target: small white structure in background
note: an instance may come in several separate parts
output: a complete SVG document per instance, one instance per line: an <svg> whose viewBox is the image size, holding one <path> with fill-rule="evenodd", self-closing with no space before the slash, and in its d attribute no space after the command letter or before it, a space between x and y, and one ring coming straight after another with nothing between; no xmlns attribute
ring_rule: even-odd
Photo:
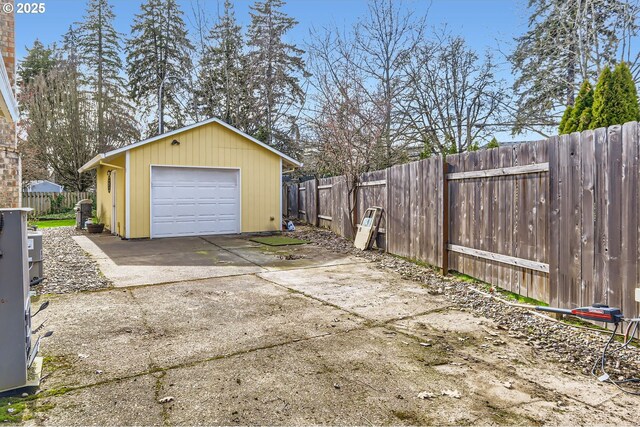
<svg viewBox="0 0 640 427"><path fill-rule="evenodd" d="M54 182L47 180L35 180L37 181L32 181L26 186L25 191L28 192L58 193L62 193L64 190L64 186L58 184Z"/></svg>

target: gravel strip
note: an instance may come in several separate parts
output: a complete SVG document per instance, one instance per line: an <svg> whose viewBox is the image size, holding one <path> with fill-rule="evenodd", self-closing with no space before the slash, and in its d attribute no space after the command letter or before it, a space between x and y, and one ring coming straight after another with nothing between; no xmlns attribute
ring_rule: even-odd
<svg viewBox="0 0 640 427"><path fill-rule="evenodd" d="M419 282L430 289L430 293L441 294L456 305L459 309L495 320L499 329L505 330L510 336L524 341L549 359L562 363L564 370L569 372L577 367L585 374L590 374L595 361L599 360L604 346L610 334L576 328L536 316L526 309L511 306L507 303L480 295L471 288L487 291L478 285L458 280L453 277L443 277L436 269L425 267L383 252L374 250L364 252L354 248L352 242L326 230L303 225L297 225L296 236L333 251L363 258L376 263L378 267L398 272L402 278ZM631 347L607 356L607 372L615 379L640 376L640 350L636 347ZM617 348L620 344L616 343L612 347Z"/></svg>
<svg viewBox="0 0 640 427"><path fill-rule="evenodd" d="M44 281L39 285L33 287L37 294L62 294L107 288L112 286L111 282L101 274L95 261L73 240L72 236L82 234L73 227L42 228L43 235Z"/></svg>

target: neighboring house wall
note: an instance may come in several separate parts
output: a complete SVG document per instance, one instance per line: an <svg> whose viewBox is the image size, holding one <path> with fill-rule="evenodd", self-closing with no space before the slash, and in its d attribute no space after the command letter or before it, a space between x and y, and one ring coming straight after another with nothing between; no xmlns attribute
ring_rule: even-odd
<svg viewBox="0 0 640 427"><path fill-rule="evenodd" d="M20 157L17 150L17 144L15 124L11 123L4 119L0 119L0 207L19 207L21 204L21 170ZM0 13L0 50L8 76L12 86L15 86L15 25L13 13ZM13 0L3 0L3 3L13 3Z"/></svg>
<svg viewBox="0 0 640 427"><path fill-rule="evenodd" d="M123 168L119 169L108 166L99 166L97 169L97 183L96 190L97 198L96 200L97 214L108 229L113 233L124 236L126 227L125 194L125 185L126 181L125 170L125 158L126 154L121 154L120 156L108 161L108 164ZM112 199L114 192L113 188L115 188L117 212L116 213L116 225L115 230L111 230L112 206ZM112 191L108 192L108 170L115 171L115 185L112 179Z"/></svg>
<svg viewBox="0 0 640 427"><path fill-rule="evenodd" d="M64 191L63 187L59 185L49 181L39 182L30 184L27 188L27 192L35 192L56 193L60 193Z"/></svg>
<svg viewBox="0 0 640 427"><path fill-rule="evenodd" d="M240 168L241 196L241 232L276 230L280 229L280 182L281 160L279 156L236 133L216 123L210 123L130 150L129 154L130 192L130 238L142 238L150 236L150 173L151 165L168 165ZM98 171L97 191L99 206L104 206L105 210L109 210L110 197L106 191L106 167L100 167ZM121 229L124 222L124 216L118 212ZM174 139L180 140L180 145L170 145ZM109 220L105 217L105 224L109 224ZM119 175L119 183L124 182ZM122 162L120 157L117 164Z"/></svg>

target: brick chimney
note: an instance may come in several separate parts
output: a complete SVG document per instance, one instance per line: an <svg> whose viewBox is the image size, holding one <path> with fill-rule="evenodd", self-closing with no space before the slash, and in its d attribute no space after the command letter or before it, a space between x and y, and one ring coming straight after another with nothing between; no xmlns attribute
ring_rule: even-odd
<svg viewBox="0 0 640 427"><path fill-rule="evenodd" d="M15 125L4 120L0 120L0 208L5 207L20 207L21 203L21 167L20 158L17 148L17 142ZM0 52L9 78L12 86L15 91L15 73L16 69L15 48L15 17L14 13L6 13L0 11ZM14 3L14 0L0 0L0 4L7 3Z"/></svg>

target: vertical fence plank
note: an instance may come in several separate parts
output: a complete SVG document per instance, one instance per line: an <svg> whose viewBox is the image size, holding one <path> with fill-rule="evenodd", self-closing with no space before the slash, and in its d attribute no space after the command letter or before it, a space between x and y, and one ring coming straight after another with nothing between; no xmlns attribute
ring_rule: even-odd
<svg viewBox="0 0 640 427"><path fill-rule="evenodd" d="M447 246L449 239L449 228L450 224L449 215L450 204L449 199L449 187L447 175L449 170L449 166L447 161L446 156L442 156L441 163L442 161L442 188L441 219L442 223L441 266L443 274L448 274L449 270L449 254Z"/></svg>
<svg viewBox="0 0 640 427"><path fill-rule="evenodd" d="M608 183L609 204L608 227L609 231L608 260L609 286L607 298L607 304L620 307L622 302L621 283L622 228L621 208L623 201L621 188L622 186L622 175L620 172L622 168L622 138L620 126L612 126L608 128L608 160L607 167L609 172Z"/></svg>
<svg viewBox="0 0 640 427"><path fill-rule="evenodd" d="M638 151L637 122L628 122L621 129L622 143L622 189L621 242L621 284L620 295L622 312L629 316L635 315L635 288L637 284L638 234L638 200L639 170Z"/></svg>
<svg viewBox="0 0 640 427"><path fill-rule="evenodd" d="M608 227L609 219L609 204L608 181L609 177L608 168L608 133L606 128L602 128L594 130L594 162L597 166L595 172L595 194L594 198L595 208L594 240L595 266L593 289L590 298L595 303L606 303L609 285L609 275L608 271L609 261L608 244L609 246L609 231Z"/></svg>

